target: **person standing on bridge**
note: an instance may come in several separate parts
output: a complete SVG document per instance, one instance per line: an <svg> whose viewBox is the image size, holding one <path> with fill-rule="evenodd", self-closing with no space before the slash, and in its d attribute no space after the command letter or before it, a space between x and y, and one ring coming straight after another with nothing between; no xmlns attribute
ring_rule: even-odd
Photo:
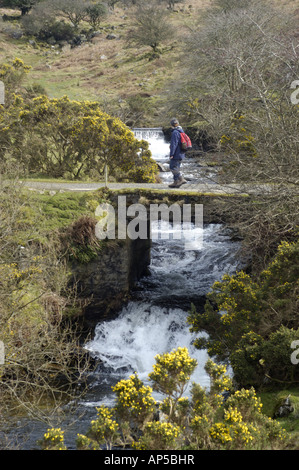
<svg viewBox="0 0 299 470"><path fill-rule="evenodd" d="M170 123L172 127L172 131L170 145L170 169L173 175L173 183L168 186L171 188L176 188L187 182L183 177L180 172L181 164L182 160L185 158L185 154L182 150L181 145L181 139L180 134L183 130L179 123L179 122L176 118L172 118Z"/></svg>

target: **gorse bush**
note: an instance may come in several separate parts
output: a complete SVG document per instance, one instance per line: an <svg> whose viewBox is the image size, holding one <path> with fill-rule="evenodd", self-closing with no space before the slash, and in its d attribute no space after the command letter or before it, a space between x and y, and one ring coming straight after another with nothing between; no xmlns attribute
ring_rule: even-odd
<svg viewBox="0 0 299 470"><path fill-rule="evenodd" d="M63 431L59 428L49 428L45 434L43 438L39 443L42 449L45 450L66 450L66 447L64 443L64 431Z"/></svg>
<svg viewBox="0 0 299 470"><path fill-rule="evenodd" d="M107 169L110 176L117 180L125 179L140 182L155 182L157 171L157 167L151 157L148 142L135 139L133 132L118 118L113 117L102 111L98 103L90 101L73 101L65 96L59 99L50 99L44 95L32 98L16 93L13 89L22 79L28 68L21 60L15 59L12 64L4 64L0 70L0 76L7 87L7 104L0 109L0 160L3 164L8 163L22 165L25 171L29 173L57 177L64 177L76 179L85 177L102 178Z"/></svg>
<svg viewBox="0 0 299 470"><path fill-rule="evenodd" d="M109 168L109 174L116 178L121 174L134 180L139 178L143 181L154 181L157 170L152 161L147 142L137 140L130 129L125 126L118 118L114 118L102 112L98 104L94 102L80 102L72 101L65 97L58 99L49 99L45 96L40 96L25 104L21 97L16 98L11 109L7 113L3 110L3 123L6 122L6 146L2 148L2 160L12 159L21 163L32 173L56 177L68 177L77 179L91 174L100 176L104 174L105 166ZM6 148L9 142L10 149Z"/></svg>
<svg viewBox="0 0 299 470"><path fill-rule="evenodd" d="M291 102L292 85L298 78L298 39L297 35L298 13L295 6L286 8L273 2L260 2L256 0L212 0L208 8L196 17L190 34L183 37L184 51L181 57L182 65L186 72L173 80L173 85L169 87L168 102L169 114L175 114L179 108L182 119L198 133L206 132L216 151L220 150L219 157L221 169L217 174L217 182L228 184L236 183L245 193L251 185L259 190L258 198L253 197L241 204L239 197L226 203L225 220L241 231L247 251L245 255L253 259L253 267L264 268L282 240L294 240L298 227L298 115L299 105Z"/></svg>
<svg viewBox="0 0 299 470"><path fill-rule="evenodd" d="M190 356L186 348L179 348L171 352L157 356L153 373L149 376L154 389L140 381L136 373L126 380L121 380L113 389L116 393L116 405L110 409L102 406L97 409L98 415L92 422L86 435L78 435L76 448L88 450L110 449L114 446L129 446L136 450L172 450L176 449L209 450L217 450L266 449L283 447L286 436L279 423L262 415L262 405L253 388L234 391L231 379L227 376L225 367L217 365L210 360L205 365L212 384L209 392L197 384L192 384L189 398L181 396L197 364ZM54 429L46 431L42 443L43 448L56 450L58 444L64 446L59 439L61 432L57 433ZM156 387L166 396L162 403L157 403L151 394ZM225 401L223 393L229 391L230 395ZM168 373L172 378L167 381ZM172 407L167 406L172 400Z"/></svg>
<svg viewBox="0 0 299 470"><path fill-rule="evenodd" d="M113 389L117 397L117 401L116 410L119 416L125 421L132 422L134 426L141 426L151 417L155 410L155 402L152 396L152 390L150 386L145 386L136 374L125 380L121 380Z"/></svg>
<svg viewBox="0 0 299 470"><path fill-rule="evenodd" d="M113 419L113 413L107 408L103 406L97 408L97 418L91 421L91 426L87 436L79 434L77 438L77 449L84 449L99 450L104 442L107 449L111 449L119 434L119 426L117 422Z"/></svg>
<svg viewBox="0 0 299 470"><path fill-rule="evenodd" d="M298 288L299 270L297 261L299 253L299 242L283 242L279 247L276 255L272 262L260 274L255 280L249 275L242 271L231 276L226 274L221 281L215 283L209 295L204 314L199 314L193 309L189 316L189 320L193 331L206 331L210 334L208 339L198 339L197 344L198 348L207 347L210 355L215 357L229 359L233 368L236 381L243 386L253 385L259 386L268 381L291 383L298 381L298 368L291 363L291 342L299 339L298 302Z"/></svg>

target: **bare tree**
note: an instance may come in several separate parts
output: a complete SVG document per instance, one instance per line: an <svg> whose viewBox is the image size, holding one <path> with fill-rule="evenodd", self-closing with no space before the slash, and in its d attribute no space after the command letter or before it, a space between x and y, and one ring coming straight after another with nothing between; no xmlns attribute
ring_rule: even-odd
<svg viewBox="0 0 299 470"><path fill-rule="evenodd" d="M21 11L21 15L23 16L29 13L32 7L42 0L1 0L0 3L0 7L5 7L14 9L18 9Z"/></svg>
<svg viewBox="0 0 299 470"><path fill-rule="evenodd" d="M138 6L134 15L134 27L129 31L128 36L129 42L141 46L150 46L153 50L154 53L156 53L160 45L165 41L172 39L174 34L173 28L171 24L168 12L156 3L145 3Z"/></svg>
<svg viewBox="0 0 299 470"><path fill-rule="evenodd" d="M96 30L107 16L108 14L108 10L107 6L103 3L98 3L89 5L86 9L87 13L87 15L85 19L91 26L94 30Z"/></svg>
<svg viewBox="0 0 299 470"><path fill-rule="evenodd" d="M85 20L88 15L87 8L93 4L86 0L52 0L53 8L72 23L76 27L84 20Z"/></svg>
<svg viewBox="0 0 299 470"><path fill-rule="evenodd" d="M229 205L228 213L233 214L231 220L241 227L249 242L251 251L257 253L257 258L265 250L267 259L280 240L293 237L298 220L298 206L297 202L299 175L298 109L291 102L291 85L299 76L298 60L299 46L296 30L296 18L290 15L252 1L245 7L230 8L226 10L213 8L190 33L184 52L182 62L185 73L171 88L172 106L176 109L180 108L182 116L193 125L205 130L225 153L222 171L217 180L227 183L239 183L241 191L247 190L248 184L260 194L254 204ZM213 6L226 3L219 0Z"/></svg>

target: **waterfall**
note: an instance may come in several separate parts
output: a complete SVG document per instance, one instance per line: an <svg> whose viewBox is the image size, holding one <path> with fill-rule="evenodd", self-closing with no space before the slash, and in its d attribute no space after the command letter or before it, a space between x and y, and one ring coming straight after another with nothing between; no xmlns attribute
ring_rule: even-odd
<svg viewBox="0 0 299 470"><path fill-rule="evenodd" d="M206 374L202 370L208 356L205 351L196 351L192 344L196 336L190 334L186 319L186 312L180 309L155 306L149 302L130 302L122 311L119 317L109 322L104 322L98 326L94 340L89 346L89 350L102 361L101 370L117 378L126 378L135 371L146 384L148 380L148 375L152 370L156 354L168 352L179 347L187 347L190 354L198 360L199 364L196 375L198 381L204 386L209 386Z"/></svg>
<svg viewBox="0 0 299 470"><path fill-rule="evenodd" d="M141 280L132 300L122 310L116 318L99 323L96 328L94 338L86 347L94 357L101 361L96 380L99 389L102 382L111 382L126 378L136 371L145 384L155 362L155 355L171 351L179 346L187 347L191 356L199 363L191 380L209 388L209 379L204 368L208 357L206 351L195 349L193 345L196 335L190 332L187 322L188 313L192 301L196 305L208 292L212 284L226 273L237 270L236 252L239 244L231 242L228 236L223 233L222 226L210 224L203 229L203 237L204 241L202 249L185 251L179 240L169 240L161 239L153 240L150 275ZM113 400L112 393L106 393L96 403L109 403Z"/></svg>
<svg viewBox="0 0 299 470"><path fill-rule="evenodd" d="M146 382L155 360L155 355L170 351L180 346L187 347L191 356L197 360L198 366L192 379L208 388L209 380L204 368L207 358L207 352L196 350L193 345L195 337L190 331L186 320L192 303L196 305L202 304L203 300L215 281L220 279L226 273L233 273L238 269L237 252L239 245L230 241L229 236L224 234L222 225L211 224L203 228L203 243L201 249L185 250L181 240L167 237L152 240L150 275L141 280L136 291L132 293L132 300L126 305L115 319L99 323L96 328L94 338L86 347L94 357L100 360L100 367L95 378L96 390L106 390L101 396L97 395L96 403L100 402L109 403L112 398L111 390L107 390L107 385L126 377L135 372ZM148 141L154 160L165 162L169 155L169 145L164 136L162 128L132 129L136 138ZM168 221L163 227L159 221L160 226L154 227L151 230L170 231L175 228ZM168 169L163 175L167 179L171 174Z"/></svg>
<svg viewBox="0 0 299 470"><path fill-rule="evenodd" d="M214 281L221 279L224 273L232 273L240 268L237 258L239 244L231 241L221 225L210 224L203 228L203 244L201 249L185 251L179 240L161 238L153 240L152 249L152 258L149 276L142 279L132 294L132 299L113 319L99 323L96 328L94 338L85 346L99 362L97 369L91 374L88 392L73 410L73 404L66 405L64 418L57 416L58 427L68 430L65 434L65 441L68 448L72 449L78 432L85 434L96 414L95 407L100 405L115 406L115 397L112 388L119 380L127 378L136 371L145 384L149 384L148 375L155 361L155 355L171 351L179 346L188 348L190 356L198 361L198 365L191 378L190 385L195 382L208 389L210 384L204 368L208 356L206 351L194 348L193 343L198 334L191 333L186 321L191 302L197 303L199 299L209 291ZM26 438L22 448L26 450L38 448L36 443L47 429L48 425L30 417L20 420L20 431ZM158 401L164 398L154 391L154 396ZM12 441L18 437L13 431ZM189 394L190 387L186 392L185 397ZM163 230L169 230L164 225Z"/></svg>
<svg viewBox="0 0 299 470"><path fill-rule="evenodd" d="M144 140L149 142L149 147L152 153L153 158L158 162L167 163L169 159L169 142L166 141L162 128L158 127L159 128L136 128L132 129L135 137L139 140Z"/></svg>

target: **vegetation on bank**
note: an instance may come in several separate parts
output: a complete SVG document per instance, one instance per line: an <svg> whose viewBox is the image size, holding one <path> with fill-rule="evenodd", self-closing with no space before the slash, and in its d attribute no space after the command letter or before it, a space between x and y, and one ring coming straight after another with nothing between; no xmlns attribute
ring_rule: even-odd
<svg viewBox="0 0 299 470"><path fill-rule="evenodd" d="M115 446L129 446L136 450L162 450L167 451L179 449L192 450L265 450L286 448L289 444L286 433L278 422L263 414L261 400L257 396L254 388L235 390L224 366L218 365L209 360L205 366L211 380L211 387L208 392L198 384L193 383L188 398L184 396L197 362L189 356L187 349L180 347L173 351L157 356L153 371L149 376L152 386L144 385L136 374L125 380L118 382L114 388L116 403L114 407L108 409L104 405L98 408L96 417L91 423L86 435L77 434L77 448L81 450L99 450L103 448L111 449ZM46 450L67 450L64 441L64 430L52 428L47 431L40 443L41 447ZM164 397L161 403L157 403L151 394L157 389Z"/></svg>
<svg viewBox="0 0 299 470"><path fill-rule="evenodd" d="M259 389L263 386L276 384L288 386L297 383L299 378L299 370L292 360L293 346L299 338L298 299L299 277L298 256L299 242L292 243L284 242L280 246L272 262L254 279L248 274L242 271L232 276L226 275L221 282L215 282L209 295L204 314L199 314L193 309L188 319L193 331L206 331L209 335L208 339L199 339L196 345L200 348L205 348L212 357L216 357L220 360L229 360L233 370L235 379L239 386L253 386Z"/></svg>
<svg viewBox="0 0 299 470"><path fill-rule="evenodd" d="M247 271L225 277L211 288L204 315L199 315L193 308L188 319L193 331L206 330L210 339L197 347L207 347L214 360L229 360L234 372L235 384L223 377L224 369L209 362L212 383L220 386L207 393L196 384L188 400L184 396L186 359L192 370L193 362L186 354L175 371L167 367L178 365L178 353L159 358L151 379L165 396L162 407L166 422L157 422L151 392L136 376L116 386L117 408L112 410L101 408L88 433L80 438L80 448L107 447L126 439L138 449L180 448L188 442L191 448L227 449L298 448L297 443L284 438L275 416L273 406L266 401L274 396L284 399L290 394L293 411L283 425L297 437L298 365L291 360L292 344L299 340L298 307L298 103L291 101L292 85L298 78L298 42L296 30L297 13L270 0L262 4L254 0L213 0L205 10L201 2L191 2L198 8L192 16L188 10L174 12L174 3L155 5L181 35L156 36L157 42L139 35L144 11L126 1L126 10L113 11L92 25L92 35L81 33L91 18L91 10L82 12L82 2L59 2L58 9L49 11L49 2L23 2L8 0L0 4L21 9L24 19L8 18L0 32L8 49L0 68L0 79L5 83L6 100L0 111L0 257L0 339L5 342L6 364L0 366L1 412L25 409L38 416L48 411L38 405L50 397L58 405L62 396L72 399L90 366L79 342L80 331L74 331L74 318L80 326L81 302L69 285L68 259L89 260L102 246L94 237L94 213L98 194L37 194L25 190L18 181L29 175L89 180L103 178L107 168L111 179L126 181L155 181L156 171L146 143L136 141L128 125L168 125L168 116L176 115L199 136L206 132L215 152L221 150L222 160L218 180L227 183L272 183L271 194L260 193L257 197L227 198L223 216L243 237L243 254L250 260ZM53 429L44 437L43 448L64 447L61 431ZM42 10L50 19L52 38L44 28ZM225 390L224 382L229 385L230 397L225 401L218 395ZM114 26L123 33L115 38L106 38ZM262 412L257 394L262 397L268 411ZM135 45L126 43L130 30ZM99 61L101 47L108 53ZM26 35L16 36L22 28L27 28ZM72 44L60 44L68 35ZM158 25L159 14L149 33Z"/></svg>
<svg viewBox="0 0 299 470"><path fill-rule="evenodd" d="M70 272L67 260L75 256L81 241L71 236L74 222L91 218L93 211L91 195L63 194L36 194L21 186L18 177L14 178L8 168L0 178L0 205L1 209L0 228L1 235L0 242L1 257L0 272L0 324L1 340L4 344L5 360L0 369L1 414L3 420L6 412L28 412L42 419L47 419L48 410L60 404L62 400L71 399L76 395L83 392L86 374L90 367L90 360L82 348L82 333L85 333L81 315L84 303L77 295L76 290L70 283ZM76 230L76 237L81 236Z"/></svg>

